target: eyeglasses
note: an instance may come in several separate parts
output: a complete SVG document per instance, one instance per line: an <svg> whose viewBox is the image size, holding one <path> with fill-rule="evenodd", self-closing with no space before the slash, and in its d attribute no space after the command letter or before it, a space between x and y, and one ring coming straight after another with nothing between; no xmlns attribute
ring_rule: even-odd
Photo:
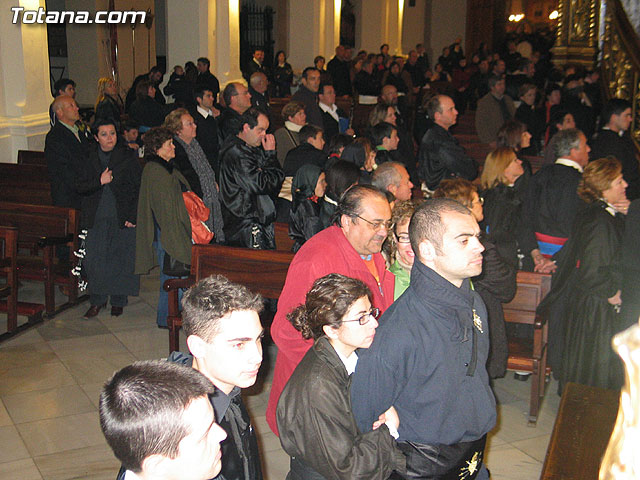
<svg viewBox="0 0 640 480"><path fill-rule="evenodd" d="M398 243L401 243L406 244L410 243L410 238L408 234L397 234L396 232L395 236Z"/></svg>
<svg viewBox="0 0 640 480"><path fill-rule="evenodd" d="M376 320L380 315L380 310L377 308L372 308L369 312L364 314L358 318L357 319L345 320L341 321L344 323L349 322L359 322L360 325L364 325L368 323L371 317L372 317Z"/></svg>
<svg viewBox="0 0 640 480"><path fill-rule="evenodd" d="M355 214L356 217L364 221L371 226L375 231L379 230L384 225L385 229L389 230L393 227L393 223L392 220L373 222L366 219L357 214Z"/></svg>

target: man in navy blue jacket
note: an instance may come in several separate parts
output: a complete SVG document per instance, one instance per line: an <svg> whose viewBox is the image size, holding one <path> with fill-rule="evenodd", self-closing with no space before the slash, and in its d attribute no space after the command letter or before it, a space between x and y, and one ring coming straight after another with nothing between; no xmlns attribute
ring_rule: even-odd
<svg viewBox="0 0 640 480"><path fill-rule="evenodd" d="M496 417L495 399L491 390L485 366L489 349L489 335L486 309L480 297L472 288L469 279L481 273L483 247L478 238L480 230L470 211L452 199L430 199L416 210L410 224L409 235L416 258L412 269L410 287L384 314L372 346L360 353L351 388L353 410L359 429L365 433L378 418L378 413L394 406L400 418L398 445L407 457L407 468L410 478L443 478L488 479L488 472L483 464L486 435L495 425Z"/></svg>

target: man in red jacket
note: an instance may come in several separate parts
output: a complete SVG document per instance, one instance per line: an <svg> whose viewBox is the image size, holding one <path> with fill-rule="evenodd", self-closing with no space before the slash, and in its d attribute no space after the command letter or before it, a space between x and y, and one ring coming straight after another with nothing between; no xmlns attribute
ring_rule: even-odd
<svg viewBox="0 0 640 480"><path fill-rule="evenodd" d="M271 335L278 348L273 381L266 416L269 426L277 434L275 414L278 400L286 383L296 367L307 351L313 344L313 340L305 340L285 317L289 312L304 302L306 294L315 280L330 273L338 273L362 280L373 292L373 306L383 311L391 305L393 298L395 276L386 269L385 260L379 252L391 226L391 210L385 194L378 189L369 185L356 185L346 191L338 205L334 218L334 224L311 238L303 245L294 258L289 268L284 288L278 302L278 309L271 328Z"/></svg>

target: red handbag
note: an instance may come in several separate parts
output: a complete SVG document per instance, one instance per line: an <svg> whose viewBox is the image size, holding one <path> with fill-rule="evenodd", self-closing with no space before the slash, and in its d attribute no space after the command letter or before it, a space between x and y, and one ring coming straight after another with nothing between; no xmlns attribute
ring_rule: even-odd
<svg viewBox="0 0 640 480"><path fill-rule="evenodd" d="M204 204L202 200L193 191L188 191L182 193L186 209L190 218L193 242L197 244L209 244L214 235L204 222L209 219L210 211Z"/></svg>

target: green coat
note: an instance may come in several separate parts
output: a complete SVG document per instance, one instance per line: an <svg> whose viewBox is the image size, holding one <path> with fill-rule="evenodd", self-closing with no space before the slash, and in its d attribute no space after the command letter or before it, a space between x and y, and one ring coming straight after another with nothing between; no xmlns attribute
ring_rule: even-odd
<svg viewBox="0 0 640 480"><path fill-rule="evenodd" d="M394 297L394 301L397 300L408 287L410 283L410 272L404 269L400 263L396 260L389 269L395 276Z"/></svg>
<svg viewBox="0 0 640 480"><path fill-rule="evenodd" d="M140 274L147 274L157 263L157 257L153 245L155 229L154 224L154 217L160 228L162 248L174 258L186 264L191 264L191 254L192 236L190 219L185 206L180 182L190 191L189 184L182 174L169 162L165 161L159 157L153 157L146 163L142 176L138 205L138 212L136 232L136 250L135 273Z"/></svg>

